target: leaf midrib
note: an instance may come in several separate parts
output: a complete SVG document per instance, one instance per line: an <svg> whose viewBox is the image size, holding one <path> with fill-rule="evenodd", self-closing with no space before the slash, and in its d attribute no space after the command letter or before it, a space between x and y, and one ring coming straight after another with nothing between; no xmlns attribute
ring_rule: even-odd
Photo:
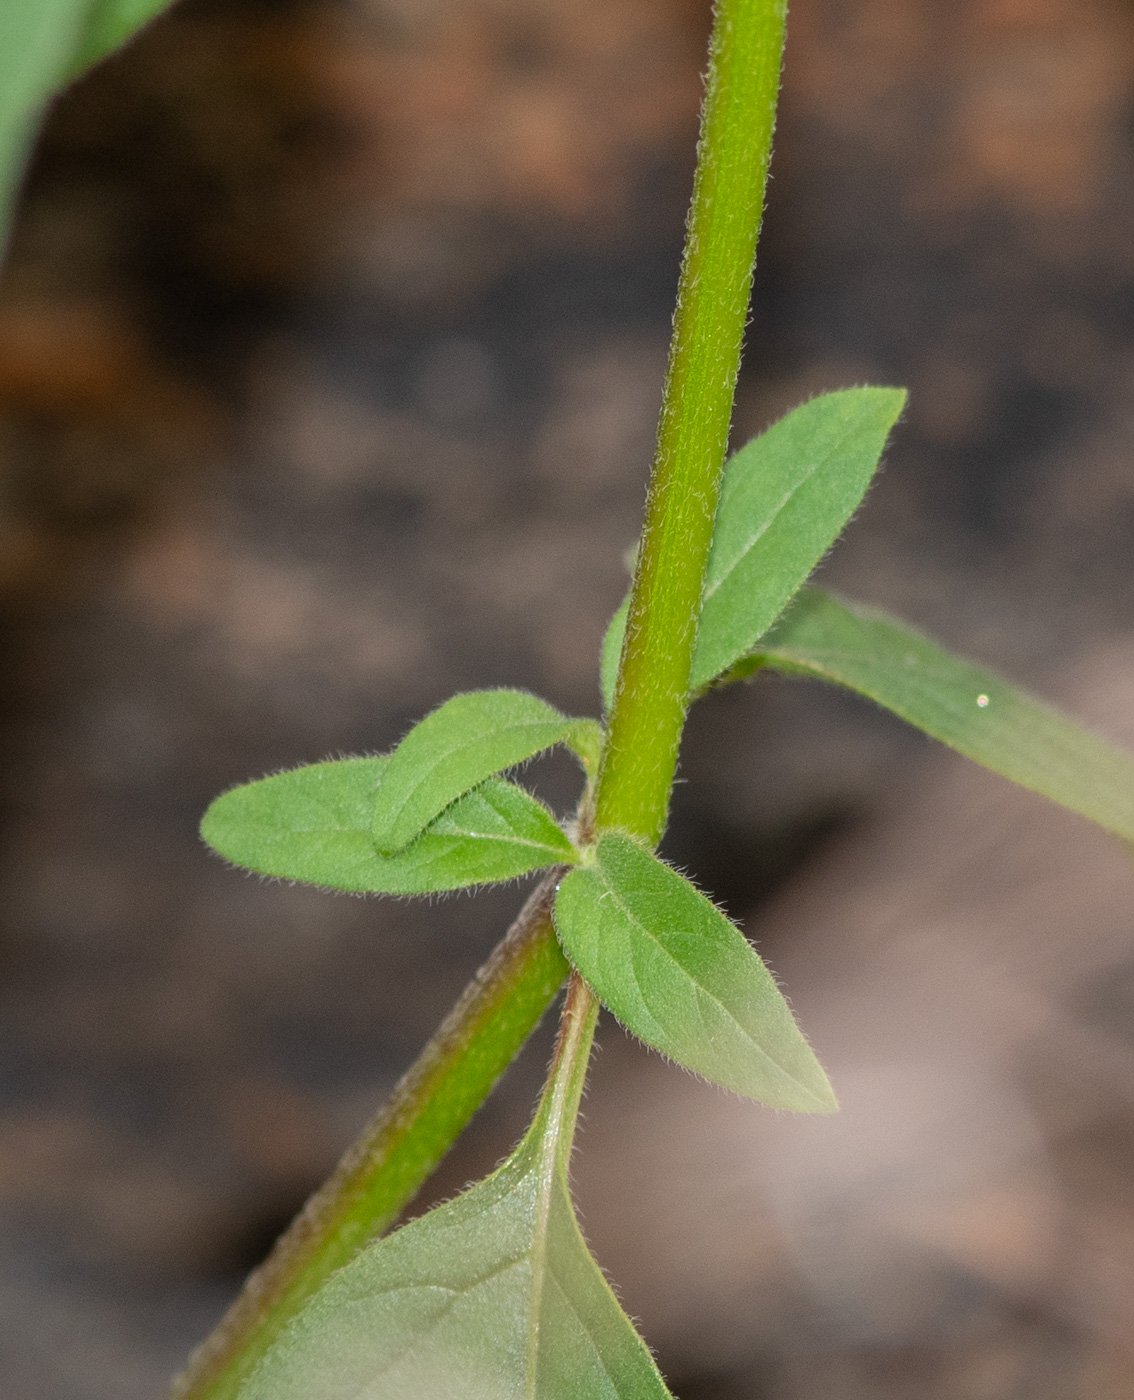
<svg viewBox="0 0 1134 1400"><path fill-rule="evenodd" d="M411 843L390 855L386 855L374 849L375 858L386 860L404 859L419 840L460 842L465 840L521 846L561 854L566 860L570 851L533 838L465 829L461 831L443 833L424 831ZM360 826L292 826L284 828L265 823L261 829L267 835L275 834L282 838L292 835L316 836L355 835L371 840L369 828Z"/></svg>

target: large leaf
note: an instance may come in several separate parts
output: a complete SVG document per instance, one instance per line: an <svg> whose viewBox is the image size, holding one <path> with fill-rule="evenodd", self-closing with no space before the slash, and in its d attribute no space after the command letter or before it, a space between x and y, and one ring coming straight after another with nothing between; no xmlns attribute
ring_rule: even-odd
<svg viewBox="0 0 1134 1400"><path fill-rule="evenodd" d="M737 927L686 879L629 838L612 832L600 838L593 864L571 870L559 886L554 915L558 936L570 961L619 1020L645 1042L690 1069L731 1090L779 1108L805 1112L834 1111L836 1103L827 1078L797 1026L771 974Z"/></svg>
<svg viewBox="0 0 1134 1400"><path fill-rule="evenodd" d="M668 1400L668 1392L648 1352L619 1305L581 1238L570 1200L566 1169L582 1074L579 1065L567 1094L557 1096L554 1082L528 1135L512 1157L487 1180L365 1250L331 1279L282 1334L238 1392L238 1400Z"/></svg>
<svg viewBox="0 0 1134 1400"><path fill-rule="evenodd" d="M44 110L50 98L78 71L115 48L164 7L170 0L0 0L0 254L6 242L12 203Z"/></svg>
<svg viewBox="0 0 1134 1400"><path fill-rule="evenodd" d="M270 777L231 790L211 803L200 828L204 839L227 860L256 872L346 891L409 895L509 880L545 866L575 862L576 852L544 806L517 786L491 778L458 801L408 847L391 858L379 855L370 837L370 822L374 796L389 759L377 756L320 763Z"/></svg>
<svg viewBox="0 0 1134 1400"><path fill-rule="evenodd" d="M1092 820L1124 838L1134 840L1134 757L986 670L952 656L918 632L880 612L840 600L818 589L808 589L739 669L753 669L761 663L783 672L807 674L844 685L871 699L966 756Z"/></svg>
<svg viewBox="0 0 1134 1400"><path fill-rule="evenodd" d="M416 725L394 751L380 781L373 809L371 834L378 850L388 855L403 848L456 799L487 778L559 743L567 743L591 765L598 757L598 725L593 721L568 718L540 699L526 692L502 689L456 695Z"/></svg>
<svg viewBox="0 0 1134 1400"><path fill-rule="evenodd" d="M905 390L891 388L860 388L826 394L797 408L735 454L726 464L704 589L689 690L696 692L742 657L768 629L829 549L862 499L881 456L889 432L905 404Z"/></svg>

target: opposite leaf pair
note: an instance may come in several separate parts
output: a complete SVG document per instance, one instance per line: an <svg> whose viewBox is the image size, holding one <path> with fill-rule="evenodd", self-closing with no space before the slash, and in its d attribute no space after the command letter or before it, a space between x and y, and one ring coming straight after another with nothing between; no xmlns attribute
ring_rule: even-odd
<svg viewBox="0 0 1134 1400"><path fill-rule="evenodd" d="M228 859L259 872L352 891L417 894L505 880L550 865L580 865L561 882L555 905L555 926L568 958L620 1020L646 1043L720 1085L783 1108L819 1112L835 1107L829 1086L768 971L738 929L682 876L625 836L606 834L595 847L578 850L542 804L516 785L482 774L491 765L510 763L569 734L590 737L592 721L568 721L535 698L518 692L481 692L454 698L415 728L391 757L350 759L314 765L236 788L213 803L201 827L206 840ZM373 838L374 826L404 834L423 820L429 824L392 855L380 855Z"/></svg>
<svg viewBox="0 0 1134 1400"><path fill-rule="evenodd" d="M691 699L717 684L746 678L762 668L834 682L858 692L971 759L1063 805L1127 840L1134 840L1134 762L1131 757L996 675L952 656L903 622L804 584L860 502L906 396L902 390L864 388L825 394L798 408L739 451L726 463L690 678ZM614 615L603 644L602 687L607 711L611 708L629 600Z"/></svg>
<svg viewBox="0 0 1134 1400"><path fill-rule="evenodd" d="M836 1105L827 1079L795 1023L771 975L736 926L684 878L630 839L612 832L601 837L594 849L569 850L561 859L583 864L562 881L555 903L555 926L566 956L620 1021L648 1044L718 1084L777 1107L802 1111L831 1111ZM532 805L531 826L539 804L520 790L489 776L561 741L573 747L590 773L597 767L602 735L594 721L567 719L535 697L516 691L487 691L455 697L414 727L394 752L378 782L372 830L376 845L394 863L436 840L437 826L495 783ZM545 835L540 853L551 850Z"/></svg>
<svg viewBox="0 0 1134 1400"><path fill-rule="evenodd" d="M214 801L201 824L201 835L217 852L235 864L258 873L349 892L405 896L440 892L511 880L548 866L575 862L575 848L545 806L517 785L489 778L456 801L407 846L392 856L380 855L371 836L375 795L391 758L369 757L325 762L282 773L232 790Z"/></svg>
<svg viewBox="0 0 1134 1400"><path fill-rule="evenodd" d="M233 789L212 803L200 827L205 840L228 860L259 873L356 893L415 895L508 881L553 865L574 863L579 854L546 807L521 787L494 776L560 742L570 745L590 772L596 766L602 730L594 720L567 718L537 697L509 689L456 695L413 728L392 755L332 761L300 768Z"/></svg>

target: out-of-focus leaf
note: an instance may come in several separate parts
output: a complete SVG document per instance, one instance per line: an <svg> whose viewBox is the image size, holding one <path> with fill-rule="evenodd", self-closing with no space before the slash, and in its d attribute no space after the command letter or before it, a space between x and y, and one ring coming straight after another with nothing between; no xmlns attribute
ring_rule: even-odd
<svg viewBox="0 0 1134 1400"><path fill-rule="evenodd" d="M601 658L601 687L605 712L609 715L613 705L615 688L630 600L628 594L612 617L604 637Z"/></svg>
<svg viewBox="0 0 1134 1400"><path fill-rule="evenodd" d="M374 795L389 758L375 757L319 763L269 777L228 791L213 802L202 821L201 834L208 844L233 863L259 873L347 891L410 895L510 880L543 867L576 861L574 848L545 807L523 789L494 778L483 783L450 807L415 842L391 858L378 854L369 832Z"/></svg>
<svg viewBox="0 0 1134 1400"><path fill-rule="evenodd" d="M551 1085L524 1143L491 1177L365 1250L330 1279L283 1332L238 1392L238 1400L669 1400L669 1394L647 1350L617 1302L581 1237L569 1195L567 1165L584 1065L579 1063L562 1086Z"/></svg>
<svg viewBox="0 0 1134 1400"><path fill-rule="evenodd" d="M617 1018L647 1044L715 1083L778 1108L804 1112L830 1112L837 1106L826 1076L796 1024L771 974L737 927L686 879L626 836L610 832L600 838L593 863L571 870L559 885L554 915L557 932L567 957Z"/></svg>
<svg viewBox="0 0 1134 1400"><path fill-rule="evenodd" d="M599 726L593 721L568 718L540 699L526 692L502 689L473 692L454 696L416 725L392 753L380 781L373 808L371 834L378 850L388 855L402 849L455 800L483 780L562 742L579 752L585 763L597 758Z"/></svg>
<svg viewBox="0 0 1134 1400"><path fill-rule="evenodd" d="M892 388L858 388L826 394L800 406L736 453L726 464L706 578L689 689L695 693L746 654L774 622L838 536L863 497L879 461L888 435L906 402L905 390Z"/></svg>
<svg viewBox="0 0 1134 1400"><path fill-rule="evenodd" d="M1134 757L990 672L952 656L917 631L880 612L841 600L817 589L807 589L737 671L764 665L783 672L812 675L853 689L970 758L1088 818L1121 837L1134 840Z"/></svg>

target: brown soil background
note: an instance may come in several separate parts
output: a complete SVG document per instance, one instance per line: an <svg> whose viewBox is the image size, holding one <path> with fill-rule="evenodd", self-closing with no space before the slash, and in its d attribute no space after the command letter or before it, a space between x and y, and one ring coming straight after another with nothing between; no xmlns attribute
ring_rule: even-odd
<svg viewBox="0 0 1134 1400"><path fill-rule="evenodd" d="M12 1400L152 1398L399 1074L520 903L516 889L425 904L369 902L258 882L227 870L199 846L195 826L211 795L250 776L331 754L381 750L456 688L518 683L578 713L596 711L596 653L639 521L690 177L707 7L684 0L187 0L56 105L30 181L0 297L0 1390ZM887 718L835 692L767 680L707 702L691 722L667 848L767 949L845 1099L837 1126L794 1123L723 1098L604 1030L577 1165L589 1236L683 1400L1114 1400L1134 1396L1134 873L1101 835L946 758ZM810 392L861 382L905 382L912 402L867 507L824 567L827 581L906 616L1134 742L1134 12L1125 0L797 0L736 433L741 441ZM514 1068L429 1192L441 1197L500 1158L524 1124L547 1053L541 1041ZM550 801L570 804L573 775L552 762L530 773Z"/></svg>

